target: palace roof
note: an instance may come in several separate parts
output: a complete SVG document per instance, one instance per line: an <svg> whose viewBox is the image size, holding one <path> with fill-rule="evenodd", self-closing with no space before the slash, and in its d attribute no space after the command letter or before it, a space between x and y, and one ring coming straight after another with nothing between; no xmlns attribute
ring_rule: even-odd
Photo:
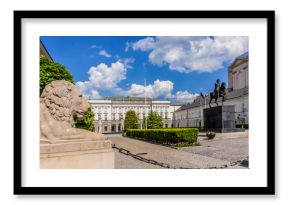
<svg viewBox="0 0 290 205"><path fill-rule="evenodd" d="M143 97L132 97L128 96L126 97L122 96L124 97L120 96L122 97L118 96L110 96L112 97L108 97L104 98L107 100L118 101L145 101L145 98ZM150 98L146 98L146 101L151 101L154 99Z"/></svg>

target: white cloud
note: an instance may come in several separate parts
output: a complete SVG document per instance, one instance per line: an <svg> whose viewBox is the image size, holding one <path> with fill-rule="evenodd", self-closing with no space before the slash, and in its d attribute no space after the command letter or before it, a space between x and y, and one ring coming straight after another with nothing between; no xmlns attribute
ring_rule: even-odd
<svg viewBox="0 0 290 205"><path fill-rule="evenodd" d="M131 68L133 67L129 64L131 64L135 62L135 59L133 58L126 58L122 59L119 59L119 62L122 62L127 68Z"/></svg>
<svg viewBox="0 0 290 205"><path fill-rule="evenodd" d="M190 93L186 90L187 91L178 91L175 96L177 102L193 102L194 99L198 96L200 95L198 94L194 94Z"/></svg>
<svg viewBox="0 0 290 205"><path fill-rule="evenodd" d="M107 64L102 63L96 66L97 67L93 66L89 69L88 73L89 75L89 80L84 82L80 81L76 83L80 91L86 95L91 97L100 98L99 90L112 90L116 88L118 83L123 80L126 79L127 66L123 63L119 61L116 62L111 64L111 66L105 65Z"/></svg>
<svg viewBox="0 0 290 205"><path fill-rule="evenodd" d="M135 51L135 50L148 51L154 48L155 44L155 39L151 37L146 37L148 38L142 39L136 42L131 44L127 44L127 48L128 50L129 46Z"/></svg>
<svg viewBox="0 0 290 205"><path fill-rule="evenodd" d="M133 43L128 43L126 48L132 48L133 50L150 51L149 56L150 62L159 66L168 65L169 69L184 73L188 73L193 71L204 72L212 72L223 68L223 64L226 62L231 61L236 57L247 51L248 51L248 37L231 36L229 37L222 36L213 38L207 37L195 37L179 36L177 37L158 37L154 38L150 37L145 38Z"/></svg>
<svg viewBox="0 0 290 205"><path fill-rule="evenodd" d="M103 50L100 50L102 51L99 51L99 55L109 58L111 57L111 53L110 55L107 51Z"/></svg>
<svg viewBox="0 0 290 205"><path fill-rule="evenodd" d="M91 67L88 72L89 76L89 81L94 84L95 87L106 89L109 89L117 86L117 82L118 83L122 80L126 79L126 72L127 70L124 64L120 62L114 62L116 63L112 63L110 67L106 64L102 63L95 67Z"/></svg>
<svg viewBox="0 0 290 205"><path fill-rule="evenodd" d="M95 67L91 67L88 72L89 76L89 81L80 81L76 83L79 90L88 98L94 99L98 99L102 98L99 92L103 90L108 90L119 95L127 96L144 97L145 95L145 88L146 90L146 96L152 98L156 99L161 98L176 100L178 102L192 102L199 94L193 94L186 91L178 91L174 96L173 91L174 87L174 83L169 80L162 81L158 79L153 82L155 83L146 85L146 88L144 85L133 83L128 90L123 90L122 88L118 87L118 83L127 78L126 77L127 68L124 63L117 61L118 62L112 63L110 67L104 63L100 64Z"/></svg>
<svg viewBox="0 0 290 205"><path fill-rule="evenodd" d="M174 83L168 80L166 81L161 81L158 79L156 80L155 80L153 84L146 85L146 87L143 85L136 84L132 84L129 90L128 91L124 91L124 95L140 97L144 97L145 93L145 88L146 90L146 96L152 98L157 98L161 97L166 98L172 98L172 94Z"/></svg>
<svg viewBox="0 0 290 205"><path fill-rule="evenodd" d="M125 50L127 52L129 50L132 44L133 43L127 42L126 41Z"/></svg>
<svg viewBox="0 0 290 205"><path fill-rule="evenodd" d="M93 90L92 89L91 94L89 97L92 99L101 99L102 98L98 91L97 90Z"/></svg>
<svg viewBox="0 0 290 205"><path fill-rule="evenodd" d="M175 95L172 93L174 88L174 83L168 80L164 81L160 81L158 78L157 80L155 80L153 84L150 84L146 86L146 96L152 98L158 99L159 98L163 98L168 99L175 100L178 102L193 102L193 100L200 94L189 93L187 90L183 91L177 91ZM145 89L144 85L136 84L132 84L129 90L120 92L119 93L125 96L145 97Z"/></svg>
<svg viewBox="0 0 290 205"><path fill-rule="evenodd" d="M95 45L91 45L91 48L96 49L100 49L102 47Z"/></svg>

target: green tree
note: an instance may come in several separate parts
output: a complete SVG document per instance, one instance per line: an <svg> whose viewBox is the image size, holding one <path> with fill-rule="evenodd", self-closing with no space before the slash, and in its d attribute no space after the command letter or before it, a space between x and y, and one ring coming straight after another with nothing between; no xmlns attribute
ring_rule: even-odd
<svg viewBox="0 0 290 205"><path fill-rule="evenodd" d="M60 64L49 60L43 56L41 56L40 59L40 95L47 84L51 83L52 81L59 80L65 80L74 83L74 81L73 77L66 67ZM83 115L85 116L81 119L76 121L75 124L76 127L92 131L94 130L94 123L93 125L94 118L94 114L90 109Z"/></svg>
<svg viewBox="0 0 290 205"><path fill-rule="evenodd" d="M52 81L59 80L64 80L74 83L74 81L73 77L67 69L67 68L60 64L49 60L42 56L40 58L40 95L47 84L51 83Z"/></svg>
<svg viewBox="0 0 290 205"><path fill-rule="evenodd" d="M125 130L130 129L137 129L138 127L138 118L136 112L134 110L130 110L126 112L125 119Z"/></svg>
<svg viewBox="0 0 290 205"><path fill-rule="evenodd" d="M91 111L91 108L89 108L89 110L85 113L83 118L81 119L77 119L75 122L75 126L78 128L85 129L90 131L94 131L94 112Z"/></svg>
<svg viewBox="0 0 290 205"><path fill-rule="evenodd" d="M150 112L147 118L147 128L150 129L158 129L163 128L163 124L161 116L160 116L155 112Z"/></svg>

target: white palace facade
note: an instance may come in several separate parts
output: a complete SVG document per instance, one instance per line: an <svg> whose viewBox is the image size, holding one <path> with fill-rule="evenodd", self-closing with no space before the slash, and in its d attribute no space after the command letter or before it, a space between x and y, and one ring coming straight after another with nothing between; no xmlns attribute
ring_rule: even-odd
<svg viewBox="0 0 290 205"><path fill-rule="evenodd" d="M88 100L92 107L92 110L95 114L94 118L95 132L102 133L120 132L124 130L124 121L126 112L130 110L134 110L138 117L138 127L140 128L144 127L144 120L148 115L151 111L155 112L162 117L163 125L164 128L169 128L173 126L173 116L175 111L182 106L179 104L174 104L169 101L159 101L148 98L146 100L142 97L110 97L100 100Z"/></svg>
<svg viewBox="0 0 290 205"><path fill-rule="evenodd" d="M209 96L202 98L199 96L191 103L184 105L167 101L154 100L149 98L145 99L144 97L110 97L100 100L89 100L89 102L95 115L94 122L95 128L95 132L103 133L120 132L124 130L124 122L126 111L133 110L137 113L138 119L138 128L144 128L144 120L152 110L162 117L164 128L177 127L203 127L203 109L209 107ZM248 79L248 52L235 59L228 69L228 86L226 95L224 105L235 105L235 112L236 124L248 124L248 108L249 104L248 95L249 86ZM211 106L216 106L214 102L212 102ZM219 104L221 104L219 99Z"/></svg>
<svg viewBox="0 0 290 205"><path fill-rule="evenodd" d="M248 124L248 113L249 103L248 94L249 90L248 65L248 52L240 56L235 59L228 69L228 84L227 93L225 99L224 105L235 105L235 118L236 124ZM174 113L173 124L174 127L203 127L203 109L209 107L209 96L203 98L199 96L192 103L185 105L181 107ZM216 106L213 99L211 106ZM219 99L219 106L221 103Z"/></svg>

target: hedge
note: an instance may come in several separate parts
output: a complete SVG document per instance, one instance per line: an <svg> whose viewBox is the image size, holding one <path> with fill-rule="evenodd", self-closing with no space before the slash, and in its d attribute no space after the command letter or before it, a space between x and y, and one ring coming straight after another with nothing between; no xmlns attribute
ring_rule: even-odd
<svg viewBox="0 0 290 205"><path fill-rule="evenodd" d="M249 129L249 128L248 124L236 124L236 128L242 128Z"/></svg>
<svg viewBox="0 0 290 205"><path fill-rule="evenodd" d="M145 140L168 144L173 144L186 142L189 143L197 143L198 136L199 130L195 128L167 128L165 129L128 129L126 132L126 136L131 137L143 139Z"/></svg>

